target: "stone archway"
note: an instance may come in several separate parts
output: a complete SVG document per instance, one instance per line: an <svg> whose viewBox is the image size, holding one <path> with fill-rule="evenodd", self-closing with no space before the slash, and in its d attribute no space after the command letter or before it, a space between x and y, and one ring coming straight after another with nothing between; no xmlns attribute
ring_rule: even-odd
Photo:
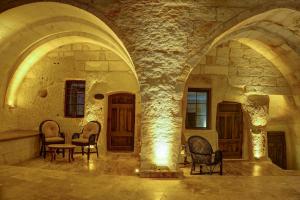
<svg viewBox="0 0 300 200"><path fill-rule="evenodd" d="M272 10L277 10L278 8L291 10L292 12L295 11L300 10L300 2L291 1L279 1L264 3L251 9L252 10L246 10L234 16L220 25L210 31L207 38L200 49L195 51L191 53L191 55L187 60L187 65L191 67L196 66L199 61L204 54L208 52L211 47L219 40L232 31L236 30L245 23L250 22L258 16L257 20L264 17L262 15Z"/></svg>
<svg viewBox="0 0 300 200"><path fill-rule="evenodd" d="M288 84L284 88L278 85L268 86L258 85L254 87L249 87L246 83L239 86L241 94L245 96L244 103L244 107L253 122L249 125L252 127L249 131L251 136L252 147L252 157L260 159L266 158L266 130L268 118L268 103L261 104L260 99L267 95L289 95L293 96L296 102L299 95L299 79L297 75L300 69L297 64L299 61L299 50L297 46L300 38L298 24L297 22L300 16L298 10L300 4L290 4L286 2L288 4L279 3L274 5L279 6L280 4L283 8L277 8L267 4L256 10L252 13L249 12L241 14L225 23L223 27L231 27L220 34L221 29L217 29L212 33L220 33L216 35L205 44L203 49L189 59L187 62L192 69L200 63L203 58L203 52L209 51L218 46L230 41L236 41L251 48L271 62L280 72ZM247 15L250 17L243 20L240 19ZM251 95L260 95L256 98ZM300 114L295 113L294 118ZM265 119L260 121L258 118ZM239 23L234 22L239 20ZM290 114L286 113L287 117ZM292 127L297 125L290 125Z"/></svg>
<svg viewBox="0 0 300 200"><path fill-rule="evenodd" d="M102 20L88 12L77 7L65 4L53 2L40 2L22 5L2 12L0 19L3 23L0 42L2 46L0 48L3 64L0 71L3 77L0 90L1 100L1 114L7 123L0 127L0 129L35 129L41 118L52 118L65 123L65 128L69 133L74 132L70 127L78 127L91 120L98 120L103 122L104 103L94 99L95 92L111 92L117 89L137 93L139 94L139 84L136 72L135 67L127 50L120 38ZM48 73L50 76L43 75L43 71L34 69L36 80L36 85L42 82L41 90L44 95L39 96L46 99L57 91L56 95L61 97L60 102L52 101L53 105L48 107L52 112L41 114L47 107L45 102L44 108L35 104L37 101L28 101L35 94L28 94L29 91L36 92L37 87L29 88L30 82L27 78L33 74L29 72L33 67L42 69L44 64L50 63L54 60L53 64L58 63L55 60L65 62L66 60L72 62L68 64L64 64L68 67L75 68L77 67L71 65L74 60L66 58L77 51L82 51L82 61L84 65L76 68L82 68L87 71L96 71L100 74L101 70L106 72L104 67L100 64L111 62L116 62L118 66L112 65L110 71L113 72L123 73L126 80L120 80L120 75L112 75L107 73L106 77L102 78L91 76L69 75L64 71L60 71L61 75L67 74L65 78L61 76L60 85L60 88L54 86L55 73ZM81 120L74 120L70 123L71 120L63 119L63 106L61 103L64 99L60 91L65 86L61 83L67 78L73 78L77 79L84 78L89 78L87 86L88 91L85 118ZM91 49L98 59L93 59L88 65L85 61L89 62L89 56L83 49ZM139 121L136 125L136 129L140 129L140 95L138 98ZM104 82L108 80L118 82L122 87L117 87L117 83L108 86ZM101 55L98 55L101 50L107 59L100 59ZM60 55L52 59L51 54L56 53ZM33 12L37 10L44 15L37 15ZM37 117L31 116L30 112L36 112ZM51 88L51 90L44 90L43 86ZM59 107L60 111L55 112L55 107ZM66 53L59 49L67 49ZM48 84L46 79L52 80ZM28 113L29 107L33 109ZM47 71L52 67L49 65ZM34 109L39 107L39 111ZM139 153L139 149L134 153ZM97 85L101 85L100 89ZM103 89L103 85L107 86Z"/></svg>
<svg viewBox="0 0 300 200"><path fill-rule="evenodd" d="M5 67L1 70L10 69L6 72L10 75L5 77L11 77L10 80L4 81L4 85L7 85L6 98L6 103L10 106L14 106L15 102L14 96L17 91L22 79L32 64L41 58L45 53L50 51L58 46L75 42L86 42L95 43L111 50L118 54L128 65L135 72L131 59L124 45L111 29L110 29L100 20L87 12L65 4L51 3L38 3L30 4L15 8L2 13L2 20L6 21L4 26L8 31L2 33L3 38L14 38L10 41L6 39L2 41L3 46L8 48L2 48L3 56L7 56L6 51L10 55L19 55L21 56L10 59L6 59L6 63L2 63ZM32 9L36 9L38 6L42 11L44 6L44 17L40 17L40 19L33 15L31 16L27 13L34 13L29 10ZM50 11L51 5L52 7L59 6L62 13L68 13L68 15L61 17L59 13L55 14ZM9 48L13 45L7 47L8 41L13 44L18 43L14 48ZM17 32L22 32L22 39L16 35L13 34ZM20 19L26 13L26 20L20 23ZM7 21L11 21L15 23L13 28ZM82 16L78 15L81 11ZM49 15L46 15L47 11ZM29 38L26 40L23 38ZM28 26L33 28L28 28Z"/></svg>

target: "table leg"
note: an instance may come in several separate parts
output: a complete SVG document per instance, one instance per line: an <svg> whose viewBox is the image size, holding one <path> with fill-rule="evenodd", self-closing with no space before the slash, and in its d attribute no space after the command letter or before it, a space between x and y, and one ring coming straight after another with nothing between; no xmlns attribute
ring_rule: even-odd
<svg viewBox="0 0 300 200"><path fill-rule="evenodd" d="M54 160L53 159L53 154L52 156L53 152L52 154L52 148L49 147L49 153L51 154L51 158L50 161Z"/></svg>
<svg viewBox="0 0 300 200"><path fill-rule="evenodd" d="M49 150L51 154L51 161L55 160L55 150L56 152L55 148L49 148Z"/></svg>
<svg viewBox="0 0 300 200"><path fill-rule="evenodd" d="M73 162L74 160L74 148L71 149L72 153L71 155L72 157Z"/></svg>
<svg viewBox="0 0 300 200"><path fill-rule="evenodd" d="M69 155L68 156L69 162L71 162L71 149L69 147L68 151Z"/></svg>
<svg viewBox="0 0 300 200"><path fill-rule="evenodd" d="M56 160L56 151L59 149L54 148L53 154L54 156L54 160Z"/></svg>

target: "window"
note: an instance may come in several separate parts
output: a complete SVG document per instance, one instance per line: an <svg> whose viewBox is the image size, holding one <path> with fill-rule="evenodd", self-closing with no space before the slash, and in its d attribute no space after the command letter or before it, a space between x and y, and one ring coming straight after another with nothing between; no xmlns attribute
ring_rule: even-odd
<svg viewBox="0 0 300 200"><path fill-rule="evenodd" d="M65 117L70 117L77 118L84 117L85 94L85 81L79 80L68 80L67 82L66 80L65 93Z"/></svg>
<svg viewBox="0 0 300 200"><path fill-rule="evenodd" d="M206 129L210 128L210 100L211 102L210 95L210 89L204 89L190 88L188 89L187 100L186 121L186 128L191 129Z"/></svg>

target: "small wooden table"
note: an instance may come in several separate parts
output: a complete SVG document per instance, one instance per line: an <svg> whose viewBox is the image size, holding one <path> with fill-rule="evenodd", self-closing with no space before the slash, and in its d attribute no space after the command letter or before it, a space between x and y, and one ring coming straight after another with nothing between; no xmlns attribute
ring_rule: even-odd
<svg viewBox="0 0 300 200"><path fill-rule="evenodd" d="M49 145L48 146L49 150L51 153L51 161L55 160L56 158L56 151L60 149L62 149L64 153L66 148L69 152L68 157L68 159L70 163L73 159L74 161L73 153L74 155L74 150L76 146L77 145L67 144L51 144Z"/></svg>

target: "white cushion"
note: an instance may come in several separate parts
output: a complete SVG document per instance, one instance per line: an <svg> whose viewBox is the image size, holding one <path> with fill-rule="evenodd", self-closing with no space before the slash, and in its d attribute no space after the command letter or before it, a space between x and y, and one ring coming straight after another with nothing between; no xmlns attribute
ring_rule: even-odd
<svg viewBox="0 0 300 200"><path fill-rule="evenodd" d="M49 138L45 138L45 141L48 142L60 142L64 141L64 139L60 137L51 137Z"/></svg>
<svg viewBox="0 0 300 200"><path fill-rule="evenodd" d="M99 125L97 123L93 122L88 122L84 127L82 133L82 138L90 138L88 137L92 134L97 134L99 130Z"/></svg>
<svg viewBox="0 0 300 200"><path fill-rule="evenodd" d="M78 139L73 139L72 142L81 143L88 143L89 142L87 138L76 138Z"/></svg>
<svg viewBox="0 0 300 200"><path fill-rule="evenodd" d="M42 132L44 133L45 137L45 138L58 137L59 135L59 127L57 123L53 121L46 121L42 126Z"/></svg>

